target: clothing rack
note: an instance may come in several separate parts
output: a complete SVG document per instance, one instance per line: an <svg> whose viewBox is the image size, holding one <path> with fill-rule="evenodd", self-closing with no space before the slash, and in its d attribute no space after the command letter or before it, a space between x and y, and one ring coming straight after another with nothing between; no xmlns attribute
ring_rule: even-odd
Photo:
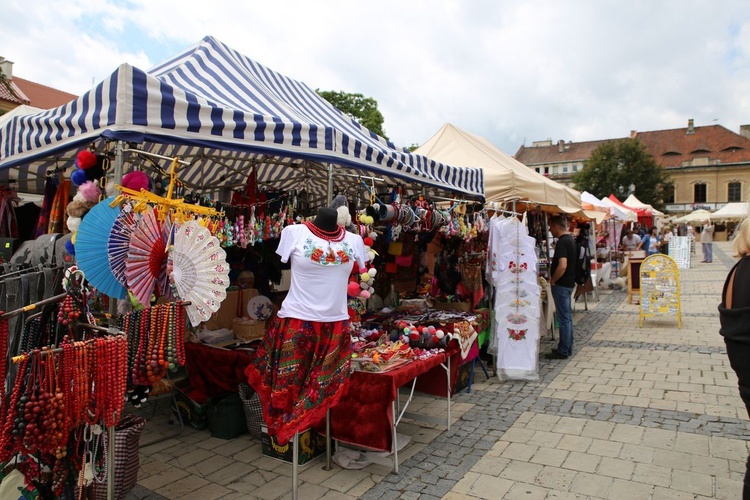
<svg viewBox="0 0 750 500"><path fill-rule="evenodd" d="M25 274L23 273L42 271L44 270L44 266L41 263L34 267L25 268L10 272L0 275L0 280L4 279L11 276L18 274Z"/></svg>
<svg viewBox="0 0 750 500"><path fill-rule="evenodd" d="M35 309L38 307L57 302L63 300L67 297L68 293L66 292L43 300L6 313L0 314L0 318L7 319L24 313Z"/></svg>

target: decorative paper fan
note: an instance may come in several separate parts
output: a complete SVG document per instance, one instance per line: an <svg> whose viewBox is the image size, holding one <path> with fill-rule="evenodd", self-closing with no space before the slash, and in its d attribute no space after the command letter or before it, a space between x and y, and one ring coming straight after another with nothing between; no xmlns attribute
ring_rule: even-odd
<svg viewBox="0 0 750 500"><path fill-rule="evenodd" d="M136 215L132 210L132 206L128 203L123 206L122 210L116 218L113 225L107 241L108 257L109 266L114 276L121 285L127 286L125 261L130 247L130 240L137 226L138 219Z"/></svg>
<svg viewBox="0 0 750 500"><path fill-rule="evenodd" d="M173 288L170 283L167 271L167 264L161 267L161 274L157 277L156 288L160 296L163 296L169 298L174 298ZM168 248L173 239L173 235L174 225L168 215L164 223L162 232L166 247Z"/></svg>
<svg viewBox="0 0 750 500"><path fill-rule="evenodd" d="M98 203L86 214L81 223L76 234L75 247L78 266L84 273L88 281L101 292L111 297L122 299L127 297L126 289L117 279L110 268L108 257L108 238L120 211L119 207L111 208L110 204L115 198L111 197Z"/></svg>
<svg viewBox="0 0 750 500"><path fill-rule="evenodd" d="M260 321L266 321L273 313L273 306L271 300L265 296L255 296L247 303L247 311L250 318Z"/></svg>
<svg viewBox="0 0 750 500"><path fill-rule="evenodd" d="M168 272L170 280L181 300L190 301L191 305L185 307L193 327L209 319L212 313L218 310L222 301L226 298L226 289L229 284L229 267L226 261L226 252L220 248L218 239L210 234L209 230L203 227L196 221L190 221L176 226L174 233L174 241L169 251L169 261Z"/></svg>
<svg viewBox="0 0 750 500"><path fill-rule="evenodd" d="M159 222L153 209L149 208L141 217L137 227L133 234L125 263L126 269L126 277L128 288L140 303L145 305L149 304L158 278L165 272L167 258L165 241L162 226Z"/></svg>

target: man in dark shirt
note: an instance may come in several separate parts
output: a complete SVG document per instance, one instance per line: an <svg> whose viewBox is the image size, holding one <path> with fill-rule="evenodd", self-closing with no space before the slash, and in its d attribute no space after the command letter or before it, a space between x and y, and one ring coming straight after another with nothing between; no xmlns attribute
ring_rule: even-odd
<svg viewBox="0 0 750 500"><path fill-rule="evenodd" d="M558 348L545 355L549 359L565 359L572 355L573 343L572 296L575 285L575 280L577 260L577 250L575 241L572 235L568 232L566 223L563 217L555 216L549 219L549 230L557 240L551 266L551 276L550 281L559 327L559 339Z"/></svg>

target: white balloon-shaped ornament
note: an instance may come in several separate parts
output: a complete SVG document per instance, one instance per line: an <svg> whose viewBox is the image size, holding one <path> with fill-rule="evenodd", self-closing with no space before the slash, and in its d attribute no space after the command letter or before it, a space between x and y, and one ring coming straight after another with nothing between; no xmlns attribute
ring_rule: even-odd
<svg viewBox="0 0 750 500"><path fill-rule="evenodd" d="M368 262L370 262L374 261L375 257L375 253L371 250L367 252L367 258Z"/></svg>
<svg viewBox="0 0 750 500"><path fill-rule="evenodd" d="M377 270L374 268L370 269L369 268L368 273L369 275L374 278L377 274Z"/></svg>
<svg viewBox="0 0 750 500"><path fill-rule="evenodd" d="M362 290L366 290L368 287L367 283L366 282L362 282L360 283L360 287Z"/></svg>

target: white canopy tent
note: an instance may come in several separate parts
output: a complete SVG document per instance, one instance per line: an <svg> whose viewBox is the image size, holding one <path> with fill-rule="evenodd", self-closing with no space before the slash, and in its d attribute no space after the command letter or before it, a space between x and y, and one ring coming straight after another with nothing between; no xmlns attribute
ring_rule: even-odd
<svg viewBox="0 0 750 500"><path fill-rule="evenodd" d="M615 203L607 197L605 197L600 200L601 204L610 208L612 214L619 219L626 222L637 222L638 218L637 213L633 211L623 207Z"/></svg>
<svg viewBox="0 0 750 500"><path fill-rule="evenodd" d="M644 203L639 200L634 194L630 194L626 200L622 203L625 205L632 208L649 210L654 217L663 217L665 214L662 212L653 208L652 206Z"/></svg>
<svg viewBox="0 0 750 500"><path fill-rule="evenodd" d="M748 203L742 202L738 202L736 203L729 203L720 209L712 213L711 217L716 220L738 220L743 219L748 216L749 211L749 207Z"/></svg>
<svg viewBox="0 0 750 500"><path fill-rule="evenodd" d="M99 152L107 151L118 171L136 167L161 173L169 163L141 154L140 150L169 158L177 156L188 164L179 170L180 181L189 189L215 195L244 187L250 172L256 171L258 186L301 192L312 207L325 204L332 191L366 197L360 176L378 177L366 180L368 186L384 191L396 185L430 196L436 193L483 198L484 182L482 169L452 167L401 148L369 131L324 100L308 86L261 65L208 36L194 46L147 72L124 63L102 82L78 98L59 108L11 116L0 128L0 184L9 184L18 191L43 193L47 172L72 167L76 150L92 146Z"/></svg>

